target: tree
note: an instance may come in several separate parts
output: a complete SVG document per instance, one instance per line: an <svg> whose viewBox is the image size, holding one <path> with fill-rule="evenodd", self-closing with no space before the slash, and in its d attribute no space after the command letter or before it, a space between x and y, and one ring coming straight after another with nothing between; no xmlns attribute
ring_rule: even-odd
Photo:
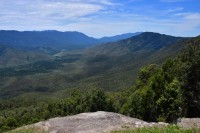
<svg viewBox="0 0 200 133"><path fill-rule="evenodd" d="M159 114L159 118L162 118L166 120L164 121L170 122L178 120L176 119L180 117L181 117L181 111L183 107L183 104L182 93L180 89L181 86L179 81L175 79L171 83L166 86L166 88L163 93L157 101L158 110Z"/></svg>
<svg viewBox="0 0 200 133"><path fill-rule="evenodd" d="M180 60L181 60L186 64L185 69L183 76L183 88L182 86L184 93L185 101L187 105L187 116L190 117L200 117L200 78L200 40L196 41L198 42L192 42L187 46L187 50L184 52L180 58Z"/></svg>
<svg viewBox="0 0 200 133"><path fill-rule="evenodd" d="M5 122L6 124L5 125L11 129L17 127L18 125L16 119L12 117L8 117L10 118L7 118Z"/></svg>
<svg viewBox="0 0 200 133"><path fill-rule="evenodd" d="M91 94L90 101L91 103L90 104L91 110L92 112L97 111L105 111L107 106L106 96L104 92L100 89L96 89L98 90L93 90Z"/></svg>

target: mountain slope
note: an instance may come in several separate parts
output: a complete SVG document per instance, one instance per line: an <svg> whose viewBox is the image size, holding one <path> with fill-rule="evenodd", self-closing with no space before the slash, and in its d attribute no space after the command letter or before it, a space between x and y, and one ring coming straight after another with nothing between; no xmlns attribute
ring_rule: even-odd
<svg viewBox="0 0 200 133"><path fill-rule="evenodd" d="M45 60L50 60L54 58L51 55L35 51L24 51L17 49L13 48L3 45L0 44L0 68L6 67L10 67L13 66L22 65L35 62Z"/></svg>
<svg viewBox="0 0 200 133"><path fill-rule="evenodd" d="M101 42L114 42L129 38L135 36L136 36L142 33L143 32L137 32L135 33L128 33L114 36L108 37L103 37L99 39Z"/></svg>
<svg viewBox="0 0 200 133"><path fill-rule="evenodd" d="M17 96L22 94L29 93L40 94L40 95L48 93L48 97L51 94L61 95L65 95L68 90L76 88L83 89L83 90L88 89L101 88L108 91L113 91L127 88L133 85L138 71L140 68L150 63L156 63L160 64L167 58L174 56L185 44L185 38L174 37L155 33L142 33L144 34L127 39L118 42L102 44L79 52L67 52L60 57L56 60L47 62L42 62L34 64L29 64L25 66L19 67L10 68L9 70L5 69L0 70L2 76L0 83L1 84L0 91L0 97L6 97ZM64 89L66 89L66 93L62 93ZM37 69L36 69L32 66L37 66Z"/></svg>
<svg viewBox="0 0 200 133"><path fill-rule="evenodd" d="M181 50L185 44L186 38L174 37L160 34L156 33L143 33L143 34L127 39L117 42L104 44L90 48L86 50L85 49L82 60L86 61L82 64L86 64L83 70L83 75L89 75L91 78L83 80L86 82L90 82L91 84L95 84L95 86L100 86L100 88L104 88L111 91L113 90L124 89L133 85L137 74L139 69L144 66L150 63L156 63L161 64L164 60L173 56L177 54L177 52ZM94 78L92 77L95 75L99 75Z"/></svg>
<svg viewBox="0 0 200 133"><path fill-rule="evenodd" d="M62 49L63 48L67 50L80 49L92 46L96 44L98 44L110 41L117 41L121 39L125 39L138 34L139 33L133 34L126 34L117 36L98 39L92 37L88 37L88 36L82 33L78 32L63 32L51 30L47 31L22 31L24 32L16 31L11 31L1 30L0 33L0 44L6 44L4 45L14 46L18 48L27 48L42 47L46 47L57 48Z"/></svg>
<svg viewBox="0 0 200 133"><path fill-rule="evenodd" d="M99 43L99 41L94 38L86 36L85 34L78 32L69 32L49 31L26 31L22 32L16 31L0 31L0 43L3 44L19 47L35 47L39 46L42 47L50 47L65 48L69 50L71 49L84 48L94 44Z"/></svg>
<svg viewBox="0 0 200 133"><path fill-rule="evenodd" d="M79 52L73 53L67 52L66 56L61 56L60 59L48 62L37 62L33 64L5 69L0 69L0 95L1 121L4 122L0 125L2 130L6 130L27 124L36 122L54 117L76 114L82 112L102 110L119 112L149 121L157 121L161 116L167 121L175 120L179 116L192 117L184 112L182 114L177 110L184 101L186 106L182 106L184 111L190 109L192 115L199 115L194 108L198 109L198 96L196 91L199 85L198 71L199 51L197 47L200 38L183 38L171 44L160 45L159 49L152 46L148 46L149 43L154 45L155 39L146 39L149 36L155 36L155 32L147 35L144 40L153 40L141 44L145 46L152 47L152 49L139 49L133 50L124 43L119 47L126 47L130 53L117 55L108 53L103 55L99 52L99 55L95 56ZM71 123L76 123L72 117L65 118L57 118L38 124L43 127L57 130L59 126L61 132L69 128L71 133L75 129ZM137 80L136 77L138 70L150 63L157 63L161 66L155 68L152 74L148 75L153 71L152 67L147 67L141 71ZM174 100L166 105L166 102L158 103L164 97L173 97L179 101ZM168 111L161 112L166 106L173 109L176 115L172 117L168 115ZM187 44L190 44L175 58L164 63L164 60L175 55ZM108 118L103 118L98 122L94 115L91 115L97 124L102 121L107 127L107 119L111 123ZM82 116L77 119L81 129L81 123L91 125L84 120ZM168 36L158 34L156 38L168 38ZM148 101L152 101L149 107L145 108ZM169 89L173 91L178 90L174 93L169 93ZM130 40L134 43L138 38ZM120 89L125 90L118 92L113 92ZM92 47L86 51L95 50ZM184 95L178 95L183 90ZM188 102L193 104L188 104L190 108L186 108ZM107 90L105 94L101 89ZM140 106L133 106L133 104L138 105L138 101ZM194 76L190 76L192 71ZM188 86L193 88L188 90ZM172 105L177 105L175 109ZM136 79L136 85L133 86ZM146 118L150 116L154 116L151 118ZM157 90L162 89L162 92ZM186 94L193 94L191 96ZM166 119L170 117L171 120ZM115 120L119 122L122 120ZM14 124L7 124L11 122ZM175 85L175 87L170 85ZM149 92L151 92L149 97ZM186 99L186 101L181 100ZM97 113L98 115L103 116Z"/></svg>
<svg viewBox="0 0 200 133"><path fill-rule="evenodd" d="M145 52L152 52L168 46L173 44L182 39L181 37L176 37L165 35L164 35L157 33L146 32L136 36L134 36L130 38L122 40L118 42L110 43L108 43L91 48L86 51L86 54L97 55L102 55L119 56L128 54L132 53Z"/></svg>

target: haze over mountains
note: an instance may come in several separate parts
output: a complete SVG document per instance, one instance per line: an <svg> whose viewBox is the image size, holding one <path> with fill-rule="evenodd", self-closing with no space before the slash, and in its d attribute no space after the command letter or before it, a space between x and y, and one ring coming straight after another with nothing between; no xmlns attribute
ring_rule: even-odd
<svg viewBox="0 0 200 133"><path fill-rule="evenodd" d="M103 37L99 39L101 42L113 42L125 39L135 36L136 36L142 33L143 32L136 32L134 33L127 33L119 35L108 37Z"/></svg>
<svg viewBox="0 0 200 133"><path fill-rule="evenodd" d="M119 41L119 40L128 38L132 36L140 34L140 32L136 33L131 33L119 35L111 37L105 37L98 39L91 37L79 32L72 32L70 31L66 32L62 32L53 30L45 31L21 31L23 32L17 31L9 31L1 30L0 33L0 44L4 44L16 47L28 48L33 47L48 47L59 48L63 48L67 50L78 49L84 48L98 44L108 42Z"/></svg>
<svg viewBox="0 0 200 133"><path fill-rule="evenodd" d="M135 78L139 69L149 63L162 63L165 59L174 55L184 46L184 42L187 38L176 37L149 32L144 33L128 34L109 38L116 41L118 37L128 37L129 35L133 35L132 37L118 41L111 42L95 45L94 44L86 45L77 39L74 40L77 42L81 42L84 47L88 49L81 49L69 51L69 49L65 50L53 50L53 42L50 46L52 47L45 51L39 50L39 52L33 48L33 50L22 50L10 48L8 47L5 51L5 45L1 47L1 54L0 58L1 66L0 72L1 76L0 87L1 97L17 96L22 94L29 93L44 94L48 92L54 93L64 89L68 89L77 87L80 88L85 87L89 89L93 86L97 86L106 90L117 90L126 88L132 86ZM38 32L28 32L6 31L1 31L4 33L4 38L0 40L2 43L7 41L8 46L20 47L35 46L47 46L53 37L65 40L64 39L64 35L80 35L88 38L88 37L80 33L75 32L65 33L54 31L50 31ZM68 46L61 43L57 45L54 47ZM34 40L41 37L41 40L35 42ZM43 43L43 39L47 39L47 41ZM88 40L98 40L93 38ZM53 36L54 33L58 35ZM47 37L48 34L51 38ZM14 33L17 36L13 36ZM23 37L27 35L27 38ZM17 40L19 41L14 41L13 39ZM30 42L30 46L27 42ZM43 81L45 82L38 82Z"/></svg>
<svg viewBox="0 0 200 133"><path fill-rule="evenodd" d="M159 116L153 111L149 111L146 105L151 105L152 110L154 110L154 106L160 110L159 99L151 102L160 92L163 88L167 91L157 98L170 94L177 99L176 94L180 92L174 92L174 88L168 93L168 87L173 87L179 82L176 77L169 83L174 74L174 70L179 70L183 63L181 61L189 57L195 57L196 60L199 60L198 51L191 55L192 48L187 48L188 53L182 55L175 68L176 60L166 60L176 56L188 43L192 43L199 42L199 37L191 38L176 37L168 35L150 32L131 34L126 34L109 38L104 38L107 42L85 45L85 40L92 40L90 38L79 32L77 39L73 39L74 43L66 38L72 38L76 33L63 33L51 31L45 31L43 35L42 33L31 35L28 31L27 38L25 33L15 32L17 35L10 34L0 39L5 44L0 44L0 107L2 111L0 111L0 126L4 132L23 125L29 124L55 117L76 114L82 112L88 112L102 110L121 112L127 115L131 112L135 111L135 107L140 109L136 111L142 112L144 108L147 115L142 114L139 116L148 116L141 119L148 120L149 114L153 112L157 118L149 120L156 121ZM13 123L19 122L19 124L8 124L11 119ZM199 65L194 62L195 68L199 69ZM118 37L124 39L116 41ZM132 117L139 117L132 113ZM197 86L198 84L198 73L197 75ZM166 119L169 113L166 112ZM182 69L188 71L185 67ZM57 39L58 41L50 42ZM183 67L188 66L186 63ZM102 40L92 38L94 40ZM182 83L184 85L185 79ZM173 100L175 103L177 100Z"/></svg>
<svg viewBox="0 0 200 133"><path fill-rule="evenodd" d="M179 40L184 39L180 37L175 37L167 35L163 35L158 33L149 32L145 32L137 36L133 36L129 38L116 42L112 42L100 45L93 48L89 49L89 51L93 52L92 55L104 54L109 55L119 56L123 54L124 55L132 53L133 54L140 52L148 52L152 51L152 52L166 47L166 48L175 43ZM91 50L92 49L94 50Z"/></svg>
<svg viewBox="0 0 200 133"><path fill-rule="evenodd" d="M105 111L118 113L146 121L174 123L180 117L189 118L200 117L200 7L200 0L165 0L156 0L152 1L146 0L53 0L0 0L0 110L0 132L9 132L16 128L52 118L73 115L85 112ZM181 128L172 126L174 128L168 127L166 130L181 132ZM57 125L58 132L72 132L69 128L63 130ZM83 128L89 128L86 124ZM127 129L126 125L123 126Z"/></svg>
<svg viewBox="0 0 200 133"><path fill-rule="evenodd" d="M98 39L91 37L79 32L63 32L51 30L47 31L22 31L24 32L16 31L9 31L1 30L0 33L0 67L6 67L25 64L43 60L49 60L55 58L51 55L59 51L56 50L64 49L69 51L70 50L82 49L102 43L121 40L122 39L124 39L140 34L140 32L134 33L129 33L115 36L111 37L105 37Z"/></svg>

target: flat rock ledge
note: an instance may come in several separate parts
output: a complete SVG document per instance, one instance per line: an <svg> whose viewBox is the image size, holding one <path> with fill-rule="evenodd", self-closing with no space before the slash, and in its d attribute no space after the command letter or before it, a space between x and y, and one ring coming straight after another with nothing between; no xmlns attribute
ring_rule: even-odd
<svg viewBox="0 0 200 133"><path fill-rule="evenodd" d="M179 118L177 121L177 125L183 128L200 128L200 118Z"/></svg>
<svg viewBox="0 0 200 133"><path fill-rule="evenodd" d="M121 130L129 128L133 128L152 127L161 127L169 125L166 123L149 123L138 119L125 116L120 114L109 112L97 111L99 112L89 113L82 113L77 115L64 117L59 117L51 119L31 125L27 126L28 127L32 127L36 128L41 129L50 133L108 133L112 131L119 130Z"/></svg>

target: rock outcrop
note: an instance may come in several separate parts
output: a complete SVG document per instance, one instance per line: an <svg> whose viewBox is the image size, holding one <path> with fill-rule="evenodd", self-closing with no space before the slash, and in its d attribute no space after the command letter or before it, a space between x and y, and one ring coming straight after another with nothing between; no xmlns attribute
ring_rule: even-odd
<svg viewBox="0 0 200 133"><path fill-rule="evenodd" d="M99 112L89 113L82 113L77 115L64 117L59 117L51 119L31 125L32 127L42 129L50 133L100 133L105 132L107 133L114 130L121 130L129 128L149 127L156 126L165 126L169 124L163 123L149 123L135 118L131 118L120 114L108 112L98 111Z"/></svg>
<svg viewBox="0 0 200 133"><path fill-rule="evenodd" d="M178 118L177 125L183 128L200 128L200 118L180 118L179 120Z"/></svg>

